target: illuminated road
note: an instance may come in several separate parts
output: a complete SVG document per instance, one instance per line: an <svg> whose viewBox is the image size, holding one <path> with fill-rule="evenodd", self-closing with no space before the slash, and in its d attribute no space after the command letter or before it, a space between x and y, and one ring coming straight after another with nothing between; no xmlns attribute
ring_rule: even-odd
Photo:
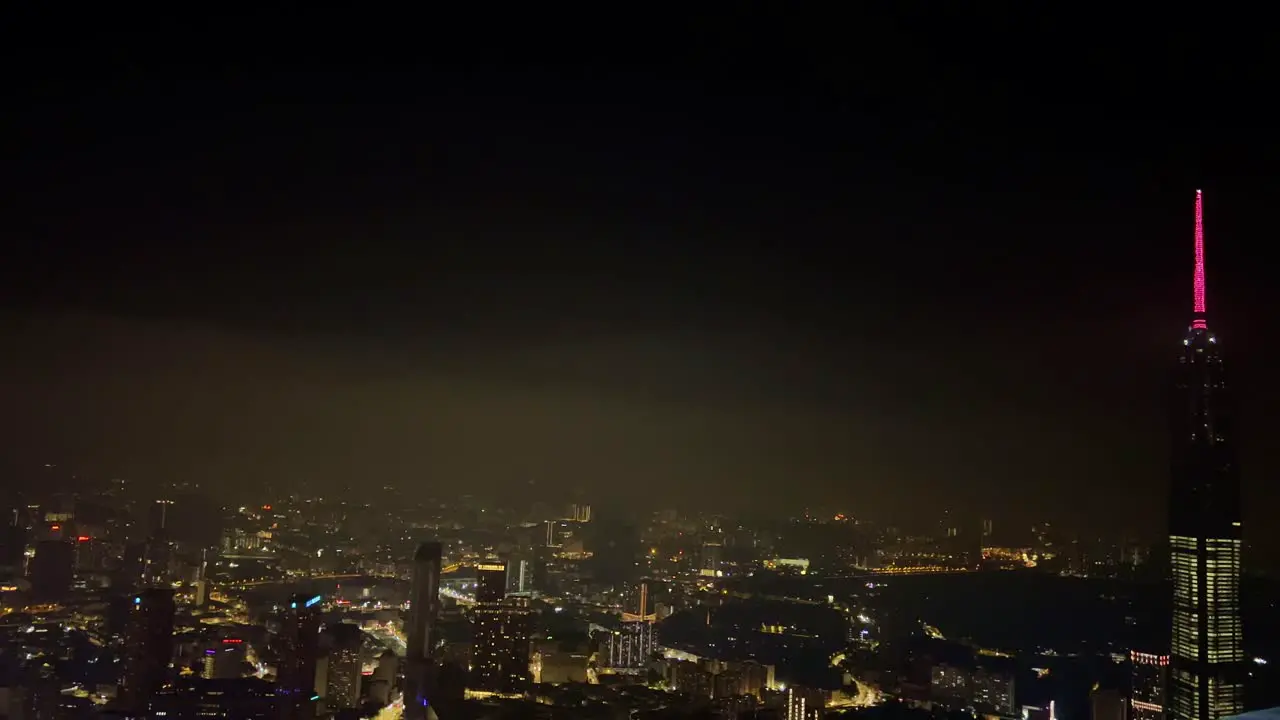
<svg viewBox="0 0 1280 720"><path fill-rule="evenodd" d="M855 680L857 690L857 694L852 703L853 707L866 707L878 704L882 699L881 692L876 688L868 684Z"/></svg>
<svg viewBox="0 0 1280 720"><path fill-rule="evenodd" d="M407 647L405 638L402 634L395 631L384 626L376 626L364 631L381 645L391 650L399 657L404 657L407 651Z"/></svg>
<svg viewBox="0 0 1280 720"><path fill-rule="evenodd" d="M384 707L374 716L374 720L400 720L403 714L403 697L398 693L388 705Z"/></svg>
<svg viewBox="0 0 1280 720"><path fill-rule="evenodd" d="M254 581L235 583L230 584L233 587L242 588L257 587L265 585L280 584L287 584L295 582L302 582L314 580L328 580L351 579L366 577L366 575L358 574L322 574L293 578L275 579Z"/></svg>
<svg viewBox="0 0 1280 720"><path fill-rule="evenodd" d="M445 587L441 587L439 593L442 596L451 598L461 604L470 605L475 603L474 595L469 595L459 591Z"/></svg>

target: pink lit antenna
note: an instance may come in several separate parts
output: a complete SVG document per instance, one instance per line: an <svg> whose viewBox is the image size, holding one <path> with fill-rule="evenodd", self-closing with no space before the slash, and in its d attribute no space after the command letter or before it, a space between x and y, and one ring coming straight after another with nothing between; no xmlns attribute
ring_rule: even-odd
<svg viewBox="0 0 1280 720"><path fill-rule="evenodd" d="M1195 204L1195 264L1193 285L1194 299L1194 312L1198 315L1202 315L1206 312L1205 287L1204 244L1202 210L1202 191L1197 189Z"/></svg>

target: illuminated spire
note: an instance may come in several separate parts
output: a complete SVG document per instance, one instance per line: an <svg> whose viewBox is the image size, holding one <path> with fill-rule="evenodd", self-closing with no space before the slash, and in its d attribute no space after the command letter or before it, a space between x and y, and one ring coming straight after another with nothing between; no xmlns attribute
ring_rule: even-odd
<svg viewBox="0 0 1280 720"><path fill-rule="evenodd" d="M1195 250L1195 261L1193 282L1194 318L1192 326L1198 328L1206 327L1204 316L1206 311L1203 222L1202 205L1202 191L1197 189L1195 203L1195 234L1194 238Z"/></svg>

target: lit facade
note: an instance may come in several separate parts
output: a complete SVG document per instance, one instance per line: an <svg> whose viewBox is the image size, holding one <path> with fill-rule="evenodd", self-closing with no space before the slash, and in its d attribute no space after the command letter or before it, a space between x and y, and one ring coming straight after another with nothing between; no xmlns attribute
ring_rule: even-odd
<svg viewBox="0 0 1280 720"><path fill-rule="evenodd" d="M361 654L363 635L358 626L349 624L339 624L331 627L329 631L333 637L333 643L328 659L327 685L325 695L326 704L332 709L350 709L359 707L361 698L362 671L363 665Z"/></svg>
<svg viewBox="0 0 1280 720"><path fill-rule="evenodd" d="M473 689L497 692L520 692L527 688L531 677L530 666L534 611L517 597L505 602L478 602L472 611L473 647L469 687Z"/></svg>
<svg viewBox="0 0 1280 720"><path fill-rule="evenodd" d="M1131 667L1130 720L1165 720L1165 711L1168 673L1170 659L1168 655L1160 655L1133 651L1131 655Z"/></svg>
<svg viewBox="0 0 1280 720"><path fill-rule="evenodd" d="M487 560L476 565L477 582L475 595L477 603L497 603L502 601L507 593L507 564L503 561Z"/></svg>
<svg viewBox="0 0 1280 720"><path fill-rule="evenodd" d="M1015 713L1015 676L1010 672L989 671L984 668L978 668L973 675L973 701L980 709L989 710L994 710L1002 716L1009 717Z"/></svg>
<svg viewBox="0 0 1280 720"><path fill-rule="evenodd" d="M1197 190L1195 240L1194 317L1182 342L1172 421L1174 434L1170 507L1170 557L1174 586L1167 714L1177 720L1215 720L1242 712L1246 672L1240 615L1241 530L1240 489L1220 347L1205 318L1205 291L1201 194Z"/></svg>
<svg viewBox="0 0 1280 720"><path fill-rule="evenodd" d="M656 646L654 628L657 614L650 612L649 591L648 583L641 582L637 587L635 613L622 612L620 629L609 636L607 643L607 666L617 671L628 671L637 672L646 668Z"/></svg>
<svg viewBox="0 0 1280 720"><path fill-rule="evenodd" d="M640 671L646 668L655 647L654 636L654 622L640 620L621 623L620 629L609 636L607 643L608 649L608 667L618 671Z"/></svg>
<svg viewBox="0 0 1280 720"><path fill-rule="evenodd" d="M930 677L930 689L933 696L941 698L970 700L970 677L968 672L963 668L945 664L932 666Z"/></svg>
<svg viewBox="0 0 1280 720"><path fill-rule="evenodd" d="M822 720L825 706L825 697L820 691L804 688L791 687L787 691L787 699L785 720Z"/></svg>

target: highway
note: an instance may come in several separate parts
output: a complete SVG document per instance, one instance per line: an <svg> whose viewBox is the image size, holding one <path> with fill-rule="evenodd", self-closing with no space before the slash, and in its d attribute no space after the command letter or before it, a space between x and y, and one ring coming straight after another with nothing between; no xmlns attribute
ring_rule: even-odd
<svg viewBox="0 0 1280 720"><path fill-rule="evenodd" d="M313 580L335 580L352 579L364 577L370 577L362 574L322 574L318 575L311 575L294 578L272 579L243 582L230 584L229 587L244 589L274 584L288 584L294 582L303 582Z"/></svg>

